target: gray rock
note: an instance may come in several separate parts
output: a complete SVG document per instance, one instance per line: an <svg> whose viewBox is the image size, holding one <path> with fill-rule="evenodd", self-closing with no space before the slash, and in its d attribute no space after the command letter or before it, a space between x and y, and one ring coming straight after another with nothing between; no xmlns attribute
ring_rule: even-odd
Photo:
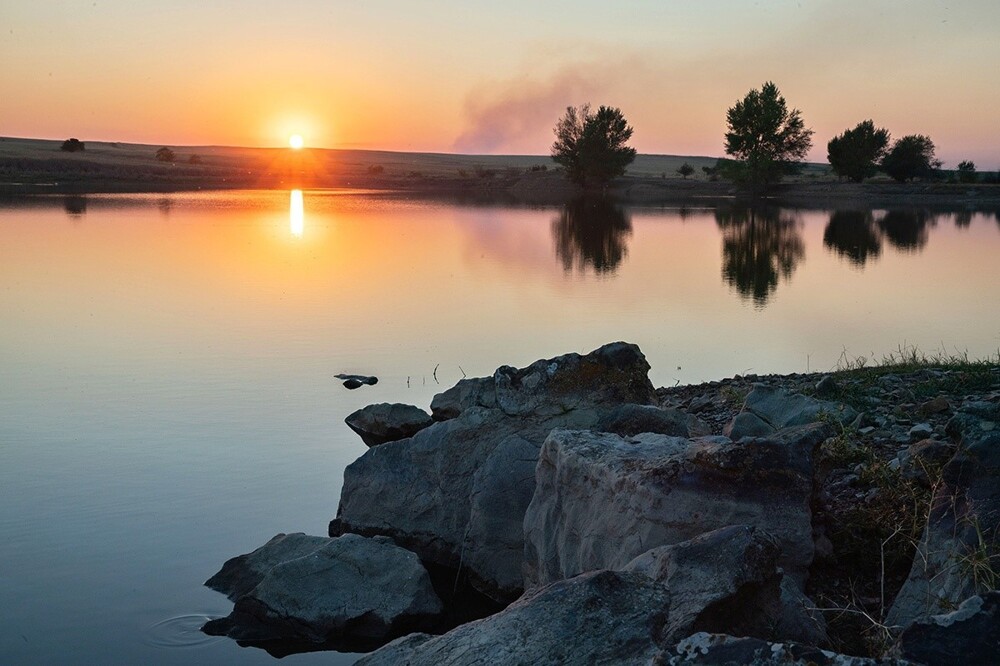
<svg viewBox="0 0 1000 666"><path fill-rule="evenodd" d="M731 439L735 441L741 439L746 436L755 437L764 437L774 433L777 430L752 412L741 412L735 416L723 429L723 434Z"/></svg>
<svg viewBox="0 0 1000 666"><path fill-rule="evenodd" d="M1000 427L1000 405L967 403L948 423L948 431L956 440L959 449L942 470L942 483L932 499L928 522L917 548L910 573L887 615L887 624L903 627L920 618L936 615L983 591L983 575L1000 560Z"/></svg>
<svg viewBox="0 0 1000 666"><path fill-rule="evenodd" d="M431 407L438 422L404 441L389 442L371 449L346 468L337 524L339 531L386 535L418 553L424 560L468 571L474 585L500 601L511 601L522 592L523 516L535 488L534 468L539 447L554 427L590 428L621 403L652 404L656 397L646 374L650 368L637 346L614 342L584 356L572 354L537 362L521 370L505 367L498 369L493 378L464 380L435 398Z"/></svg>
<svg viewBox="0 0 1000 666"><path fill-rule="evenodd" d="M841 403L819 400L786 390L757 383L746 399L742 410L752 412L776 429L816 422L821 420L825 417L835 419L843 424L852 422L858 415L854 409Z"/></svg>
<svg viewBox="0 0 1000 666"><path fill-rule="evenodd" d="M823 395L830 395L836 393L839 387L835 379L830 375L824 375L817 383L815 387L818 394Z"/></svg>
<svg viewBox="0 0 1000 666"><path fill-rule="evenodd" d="M232 614L226 618L211 621L202 628L205 633L228 636L246 643L262 643L281 640L292 640L318 644L357 641L386 641L408 632L428 628L436 622L443 609L426 571L415 554L393 545L388 539L367 539L354 534L322 540L326 542L306 554L273 565L252 589L237 598ZM247 555L248 578L257 576L259 562L274 560L274 549L281 544L274 539L262 548L272 551L257 559ZM295 555L305 542L300 540L285 552ZM226 566L235 567L232 559Z"/></svg>
<svg viewBox="0 0 1000 666"><path fill-rule="evenodd" d="M912 426L908 431L908 435L911 441L917 441L931 437L934 433L934 429L932 425L928 423L922 423Z"/></svg>
<svg viewBox="0 0 1000 666"><path fill-rule="evenodd" d="M351 378L344 381L343 386L351 391L367 384L357 379Z"/></svg>
<svg viewBox="0 0 1000 666"><path fill-rule="evenodd" d="M619 569L650 548L679 543L711 530L736 524L750 524L776 536L782 551L781 564L796 581L803 581L813 555L810 503L812 487L814 449L833 432L829 425L816 425L786 430L769 439L746 438L736 445L725 437L709 437L692 440L648 433L625 439L616 435L555 429L544 442L536 471L536 489L524 518L525 586L541 585L595 569Z"/></svg>
<svg viewBox="0 0 1000 666"><path fill-rule="evenodd" d="M260 583L267 574L278 564L310 554L329 542L330 538L295 533L276 535L264 545L249 553L232 558L225 563L220 571L204 583L209 588L224 594L233 601L249 592Z"/></svg>
<svg viewBox="0 0 1000 666"><path fill-rule="evenodd" d="M369 666L385 664L436 665L483 664L570 664L585 663L646 664L663 649L699 628L718 632L725 628L748 633L773 631L773 605L779 594L780 573L775 567L779 551L774 540L757 530L744 526L733 526L672 546L654 549L629 563L623 571L594 571L532 590L503 611L483 620L463 625L442 636L417 635L399 639L358 662Z"/></svg>
<svg viewBox="0 0 1000 666"><path fill-rule="evenodd" d="M903 477L927 484L931 483L929 473L936 474L951 458L957 450L956 445L950 442L932 439L924 439L909 446L899 457L899 467Z"/></svg>
<svg viewBox="0 0 1000 666"><path fill-rule="evenodd" d="M910 663L899 659L872 659L840 654L793 642L772 643L760 639L699 632L680 641L675 648L659 655L652 663L673 666L892 666L906 666Z"/></svg>
<svg viewBox="0 0 1000 666"><path fill-rule="evenodd" d="M1000 662L1000 592L994 591L968 598L956 611L916 621L901 633L896 649L901 657L929 666L951 666L955 664L966 664L974 666L992 666Z"/></svg>
<svg viewBox="0 0 1000 666"><path fill-rule="evenodd" d="M648 432L674 436L687 437L711 434L711 428L694 416L675 409L665 409L650 405L626 404L616 408L596 423L594 429L599 431L613 433L623 436L630 436Z"/></svg>
<svg viewBox="0 0 1000 666"><path fill-rule="evenodd" d="M393 642L358 661L358 666L463 666L471 664L530 664L535 665L584 664L647 664L659 652L664 642L681 638L670 635L665 626L670 614L671 595L665 587L638 573L603 571L594 571L529 592L501 612L484 619L463 625L441 636L408 636Z"/></svg>
<svg viewBox="0 0 1000 666"><path fill-rule="evenodd" d="M355 432L359 434L364 442L369 447L411 437L421 430L433 424L431 416L416 406L397 403L380 403L367 406L352 413L345 420L346 424Z"/></svg>

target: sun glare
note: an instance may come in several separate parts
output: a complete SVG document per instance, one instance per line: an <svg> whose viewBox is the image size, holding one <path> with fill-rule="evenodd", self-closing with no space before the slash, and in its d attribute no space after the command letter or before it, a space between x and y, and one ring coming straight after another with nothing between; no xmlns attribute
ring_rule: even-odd
<svg viewBox="0 0 1000 666"><path fill-rule="evenodd" d="M288 143L291 148L297 150L303 148L304 144L304 138L299 134L294 134L289 136Z"/></svg>

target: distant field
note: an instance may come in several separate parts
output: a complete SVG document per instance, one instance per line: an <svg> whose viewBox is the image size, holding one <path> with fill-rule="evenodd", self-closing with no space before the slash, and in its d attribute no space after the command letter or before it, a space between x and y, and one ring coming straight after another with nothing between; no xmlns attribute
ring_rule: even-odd
<svg viewBox="0 0 1000 666"><path fill-rule="evenodd" d="M558 168L548 155L467 155L440 153L413 153L369 150L258 148L211 146L168 146L175 154L175 162L169 163L156 160L157 145L85 141L86 151L71 153L60 151L61 141L13 138L0 138L0 182L10 183L20 181L39 183L56 178L66 181L170 181L182 185L189 181L204 181L208 184L279 186L295 181L311 184L345 185L350 181L397 181L401 179L479 179L537 170ZM678 168L686 162L696 169L690 179L703 180L707 178L701 167L715 166L716 157L640 154L629 168L628 176L679 179ZM813 178L828 175L827 165L808 164L801 176ZM196 164L189 161L196 155Z"/></svg>

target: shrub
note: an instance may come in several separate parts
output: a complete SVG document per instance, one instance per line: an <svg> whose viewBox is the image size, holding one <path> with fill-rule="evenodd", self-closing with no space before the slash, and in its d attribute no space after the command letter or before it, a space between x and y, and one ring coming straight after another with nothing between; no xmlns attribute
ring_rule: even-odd
<svg viewBox="0 0 1000 666"><path fill-rule="evenodd" d="M77 152L85 150L85 143L75 138L69 138L61 144L60 150L66 152Z"/></svg>
<svg viewBox="0 0 1000 666"><path fill-rule="evenodd" d="M959 163L957 167L959 181L963 183L975 183L978 179L974 162L966 160Z"/></svg>
<svg viewBox="0 0 1000 666"><path fill-rule="evenodd" d="M155 157L158 161L167 162L174 162L176 158L174 151L166 147L162 147L155 152Z"/></svg>

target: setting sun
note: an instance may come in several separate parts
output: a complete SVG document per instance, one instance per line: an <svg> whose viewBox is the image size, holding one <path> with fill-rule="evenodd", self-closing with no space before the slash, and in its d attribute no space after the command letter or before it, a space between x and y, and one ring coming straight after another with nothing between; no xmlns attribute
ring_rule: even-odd
<svg viewBox="0 0 1000 666"><path fill-rule="evenodd" d="M289 146L293 149L297 150L303 148L304 144L304 138L299 134L294 134L288 137Z"/></svg>

